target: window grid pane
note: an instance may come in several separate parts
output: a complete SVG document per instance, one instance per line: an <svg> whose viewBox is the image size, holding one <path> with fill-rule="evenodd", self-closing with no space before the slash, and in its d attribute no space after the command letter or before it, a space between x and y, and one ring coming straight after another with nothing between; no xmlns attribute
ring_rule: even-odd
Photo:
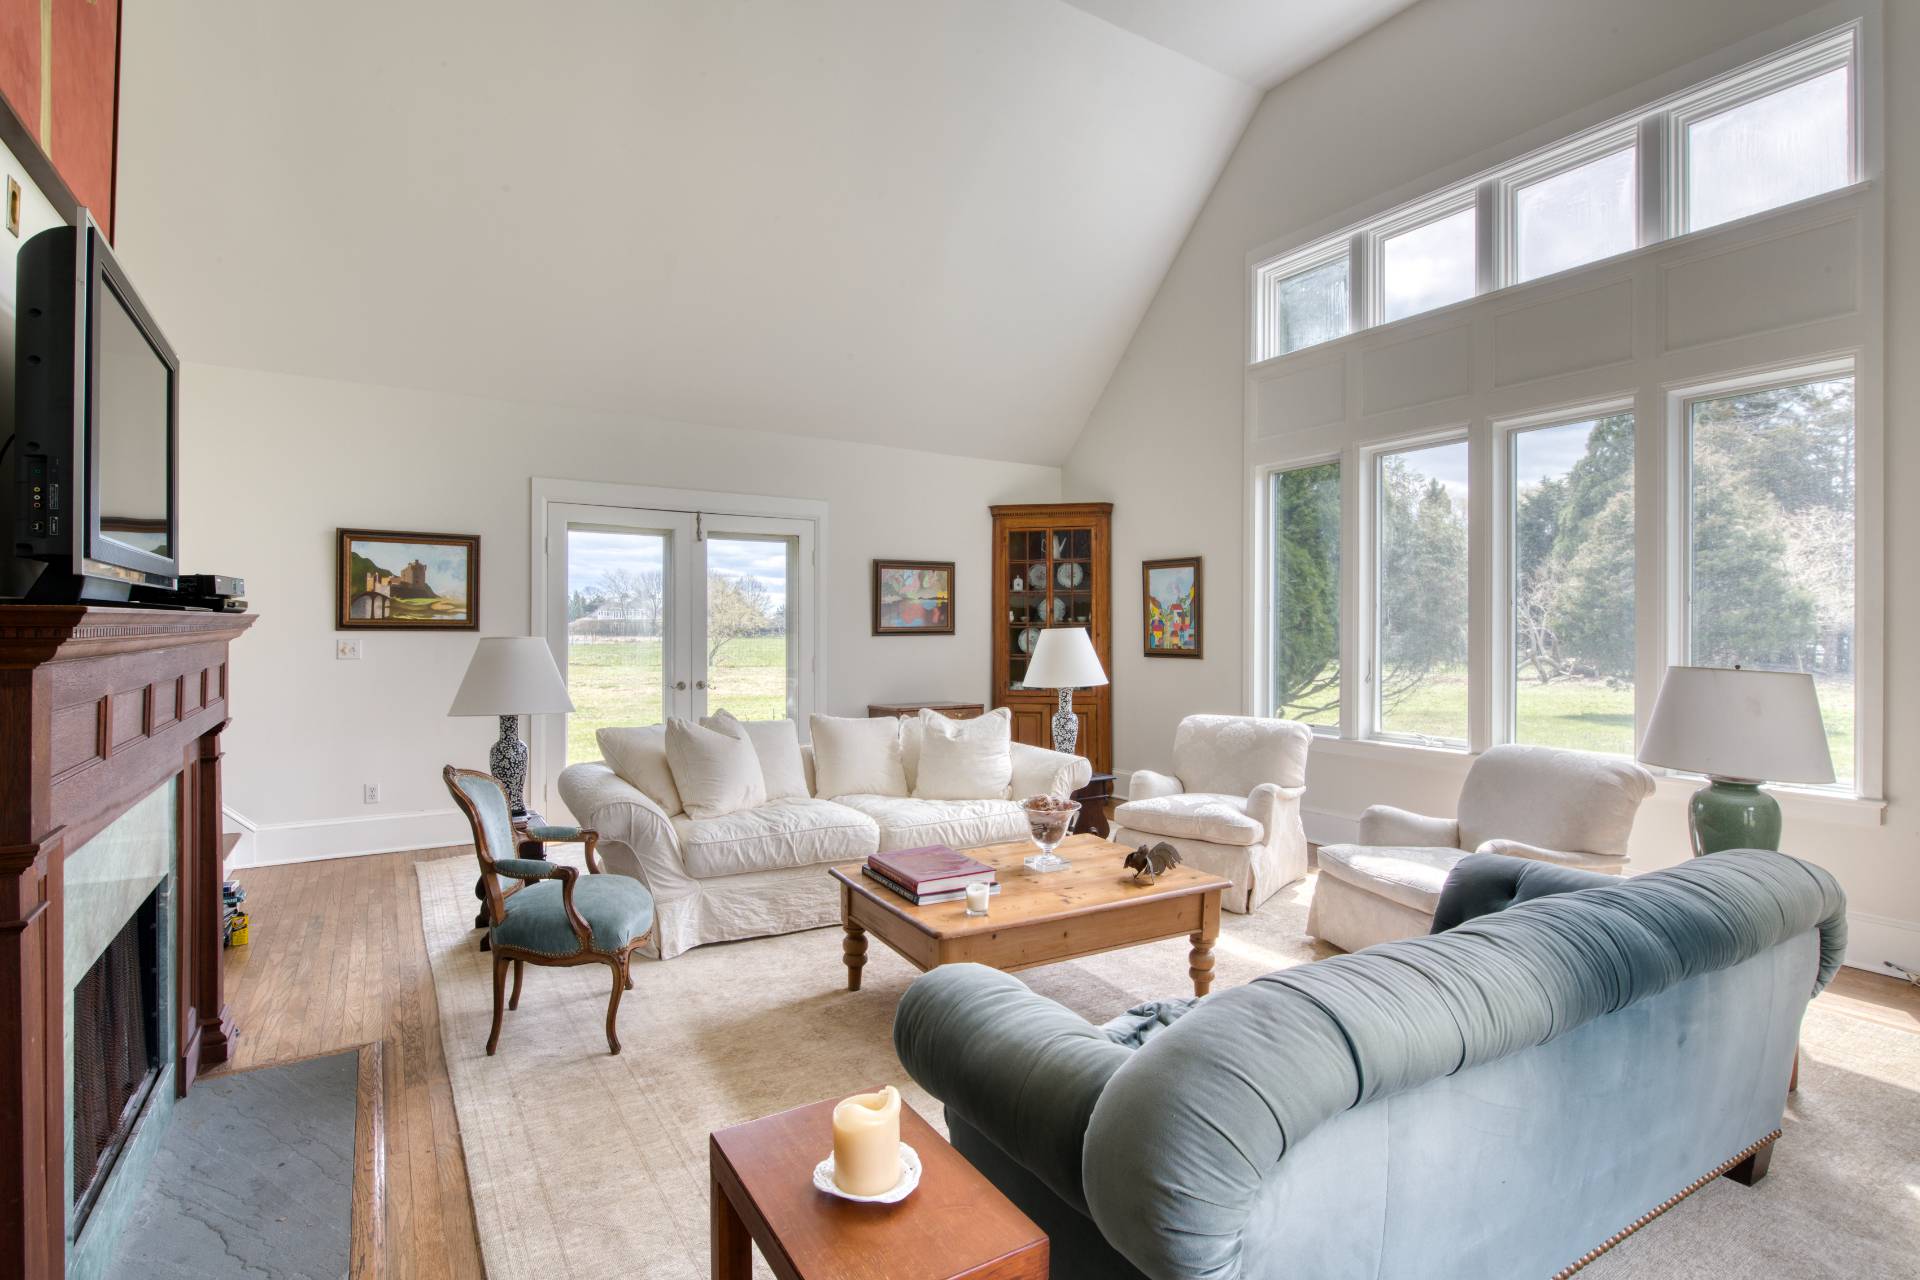
<svg viewBox="0 0 1920 1280"><path fill-rule="evenodd" d="M1382 322L1389 322L1473 297L1476 289L1477 209L1470 207L1384 238L1381 243L1382 283Z"/></svg>
<svg viewBox="0 0 1920 1280"><path fill-rule="evenodd" d="M1814 676L1838 786L1851 790L1855 776L1854 691L1855 584L1854 389L1850 376L1699 401L1689 405L1688 640L1693 664L1807 672Z"/></svg>
<svg viewBox="0 0 1920 1280"><path fill-rule="evenodd" d="M1467 522L1469 449L1465 440L1383 455L1379 459L1376 482L1378 544L1375 711L1379 733L1454 744L1464 743L1468 736L1467 628L1469 604Z"/></svg>
<svg viewBox="0 0 1920 1280"><path fill-rule="evenodd" d="M1620 414L1516 432L1512 439L1513 738L1515 742L1627 755L1634 749L1635 583L1633 485L1634 419Z"/></svg>
<svg viewBox="0 0 1920 1280"><path fill-rule="evenodd" d="M1514 194L1515 282L1530 280L1629 251L1637 243L1637 148L1631 146L1517 188Z"/></svg>
<svg viewBox="0 0 1920 1280"><path fill-rule="evenodd" d="M1687 124L1687 191L1688 231L1705 228L1845 186L1850 181L1850 69L1843 66Z"/></svg>
<svg viewBox="0 0 1920 1280"><path fill-rule="evenodd" d="M1337 731L1340 720L1340 463L1332 462L1275 473L1270 482L1272 585L1269 634L1271 638L1269 708L1271 715Z"/></svg>
<svg viewBox="0 0 1920 1280"><path fill-rule="evenodd" d="M1274 349L1264 354L1269 357L1291 352L1345 335L1350 329L1348 260L1343 257L1273 281Z"/></svg>

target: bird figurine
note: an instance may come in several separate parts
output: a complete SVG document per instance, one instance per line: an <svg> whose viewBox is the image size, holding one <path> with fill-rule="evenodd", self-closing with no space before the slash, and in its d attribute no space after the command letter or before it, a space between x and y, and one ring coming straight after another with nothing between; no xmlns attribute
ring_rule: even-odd
<svg viewBox="0 0 1920 1280"><path fill-rule="evenodd" d="M1142 845L1127 855L1124 861L1124 866L1134 872L1133 878L1136 883L1153 884L1159 875L1180 864L1182 859L1178 851L1169 843L1163 841L1150 846Z"/></svg>

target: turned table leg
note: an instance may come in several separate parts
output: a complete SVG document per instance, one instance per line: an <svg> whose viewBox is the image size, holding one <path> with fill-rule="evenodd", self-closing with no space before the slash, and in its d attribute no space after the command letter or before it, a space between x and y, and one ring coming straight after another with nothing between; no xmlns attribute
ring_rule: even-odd
<svg viewBox="0 0 1920 1280"><path fill-rule="evenodd" d="M1200 929L1190 934L1189 973L1196 997L1207 995L1211 988L1215 963L1213 950L1220 926L1221 896L1218 889L1205 894L1201 901L1201 914Z"/></svg>
<svg viewBox="0 0 1920 1280"><path fill-rule="evenodd" d="M864 928L849 918L844 922L845 936L843 943L843 954L847 972L847 989L851 992L861 990L861 970L865 963L869 943Z"/></svg>

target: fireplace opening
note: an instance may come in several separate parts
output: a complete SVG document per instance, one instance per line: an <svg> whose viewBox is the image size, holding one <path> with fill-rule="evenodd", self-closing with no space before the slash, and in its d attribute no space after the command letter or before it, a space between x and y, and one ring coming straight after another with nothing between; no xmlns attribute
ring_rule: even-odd
<svg viewBox="0 0 1920 1280"><path fill-rule="evenodd" d="M158 921L160 890L145 899L73 989L72 1092L73 1225L76 1229L92 1206L152 1090L160 1065Z"/></svg>

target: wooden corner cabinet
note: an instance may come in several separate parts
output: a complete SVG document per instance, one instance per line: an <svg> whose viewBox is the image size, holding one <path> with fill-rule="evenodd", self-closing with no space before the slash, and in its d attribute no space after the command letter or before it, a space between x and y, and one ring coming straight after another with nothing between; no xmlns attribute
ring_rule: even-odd
<svg viewBox="0 0 1920 1280"><path fill-rule="evenodd" d="M992 705L1011 709L1014 740L1044 747L1052 746L1050 721L1058 698L1053 690L1027 688L1022 679L1040 630L1050 626L1087 626L1103 669L1112 674L1111 573L1111 503L1061 503L993 506L992 693ZM1090 760L1095 773L1112 772L1112 685L1075 691L1073 704L1081 722L1077 752Z"/></svg>

